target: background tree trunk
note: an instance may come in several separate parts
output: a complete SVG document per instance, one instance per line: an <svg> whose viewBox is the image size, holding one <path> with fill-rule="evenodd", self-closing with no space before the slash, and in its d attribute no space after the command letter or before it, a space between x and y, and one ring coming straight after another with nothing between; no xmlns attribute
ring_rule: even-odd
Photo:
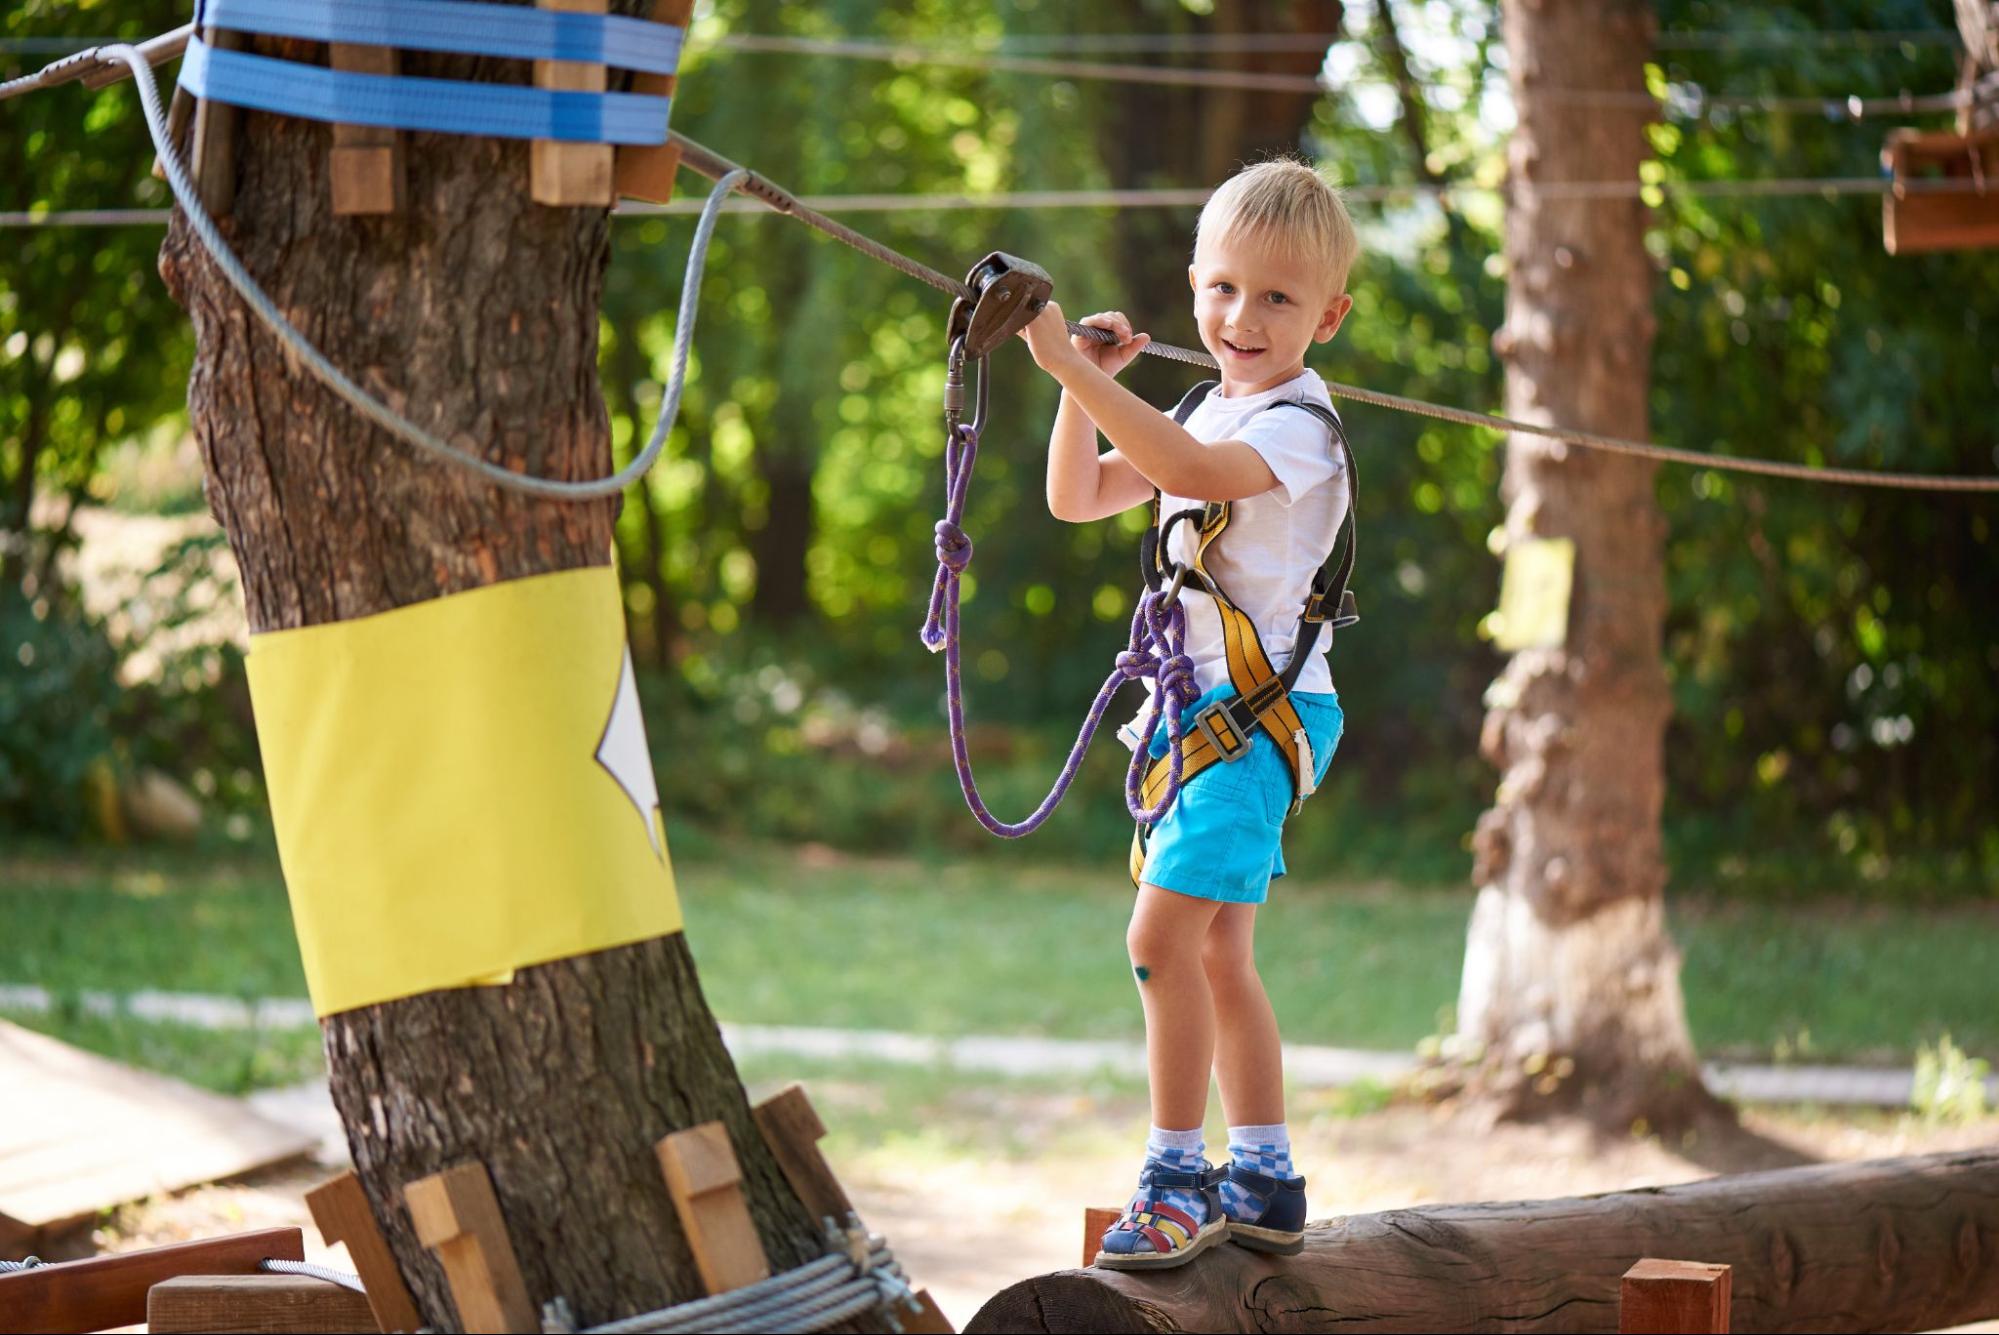
<svg viewBox="0 0 1999 1335"><path fill-rule="evenodd" d="M1664 926L1660 818L1664 786L1662 738L1671 703L1662 664L1664 526L1654 496L1654 466L1517 435L1509 439L1503 485L1508 541L1566 536L1576 544L1575 580L1565 646L1516 652L1490 689L1481 749L1503 772L1495 804L1477 823L1476 897L1458 1011L1460 1031L1484 1057L1478 1083L1506 1112L1580 1106L1607 1123L1672 1121L1704 1101L1678 982L1679 959ZM1507 362L1507 412L1627 436L1644 437L1653 318L1641 203L1562 197L1560 186L1587 181L1636 182L1650 109L1642 75L1655 22L1648 6L1626 0L1606 5L1577 0L1514 1L1503 12L1518 124L1509 147L1507 320L1496 341Z"/></svg>
<svg viewBox="0 0 1999 1335"><path fill-rule="evenodd" d="M359 1176L428 1323L456 1327L442 1272L415 1240L401 1197L404 1183L470 1157L488 1167L534 1300L565 1296L583 1321L604 1321L702 1293L651 1149L665 1132L715 1118L728 1123L744 1168L746 1191L774 1268L790 1267L824 1248L758 1136L680 935L522 970L511 986L438 992L332 1016L323 1025L332 1086ZM304 332L355 378L434 432L515 468L565 479L605 472L610 450L596 372L597 314L609 240L603 210L538 207L528 199L525 143L408 135L408 210L385 219L335 219L328 203L326 126L249 114L239 137L239 184L230 236L246 265ZM423 459L381 435L287 361L177 220L161 256L162 273L192 318L199 344L188 399L215 509L240 563L250 626L258 632L346 620L510 579L607 561L614 503L538 503ZM405 55L405 72L420 77L528 79L522 63ZM259 48L314 59L309 43Z"/></svg>

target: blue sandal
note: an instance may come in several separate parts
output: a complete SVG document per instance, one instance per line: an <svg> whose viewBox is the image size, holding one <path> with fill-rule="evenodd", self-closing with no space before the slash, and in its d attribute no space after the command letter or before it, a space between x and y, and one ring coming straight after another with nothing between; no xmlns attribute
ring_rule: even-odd
<svg viewBox="0 0 1999 1335"><path fill-rule="evenodd" d="M1303 1251L1303 1229L1307 1212L1304 1178L1283 1179L1261 1173L1238 1163L1231 1163L1220 1176L1232 1183L1258 1206L1252 1223L1229 1215L1229 1238L1238 1245L1256 1251L1279 1255L1295 1255Z"/></svg>
<svg viewBox="0 0 1999 1335"><path fill-rule="evenodd" d="M1155 1159L1148 1159L1140 1175L1140 1194L1104 1236L1094 1264L1111 1270L1167 1269L1185 1264L1203 1250L1228 1238L1231 1226L1224 1211L1218 1189L1226 1170L1205 1165L1199 1170L1171 1170ZM1200 1191L1207 1206L1208 1221L1199 1224L1185 1212L1157 1199L1152 1193L1162 1188Z"/></svg>

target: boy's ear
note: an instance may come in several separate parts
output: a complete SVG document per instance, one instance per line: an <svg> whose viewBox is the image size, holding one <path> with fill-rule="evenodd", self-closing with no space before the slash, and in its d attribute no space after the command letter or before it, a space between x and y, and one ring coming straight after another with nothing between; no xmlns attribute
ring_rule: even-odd
<svg viewBox="0 0 1999 1335"><path fill-rule="evenodd" d="M1190 290L1197 290L1197 283L1195 267L1190 263L1187 269L1187 274Z"/></svg>
<svg viewBox="0 0 1999 1335"><path fill-rule="evenodd" d="M1325 310L1313 336L1315 342L1324 343L1332 339L1352 306L1353 300L1350 294L1343 293Z"/></svg>

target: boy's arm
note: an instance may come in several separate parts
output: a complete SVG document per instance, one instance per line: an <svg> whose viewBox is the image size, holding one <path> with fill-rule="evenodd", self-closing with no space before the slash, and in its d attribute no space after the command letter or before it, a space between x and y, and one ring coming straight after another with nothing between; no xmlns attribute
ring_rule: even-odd
<svg viewBox="0 0 1999 1335"><path fill-rule="evenodd" d="M1050 437L1047 471L1047 501L1052 516L1065 522L1084 523L1114 515L1151 499L1153 486L1116 450L1098 454L1098 429L1074 398L1064 391Z"/></svg>
<svg viewBox="0 0 1999 1335"><path fill-rule="evenodd" d="M1205 501L1229 501L1260 494L1278 485L1278 479L1258 452L1240 440L1203 444L1169 418L1122 387L1089 356L1070 342L1060 308L1052 301L1023 332L1038 364L1064 386L1063 404L1051 442L1050 505L1056 506L1056 452L1062 448L1065 476L1086 475L1080 454L1094 451L1093 433L1078 451L1076 429L1063 436L1063 414L1070 413L1106 436L1116 449L1101 457L1097 503L1100 515L1114 513L1146 498L1152 486L1172 494ZM1133 485L1116 465L1132 468L1144 485L1143 494L1132 495L1124 489ZM1076 491L1064 491L1063 500L1084 500Z"/></svg>

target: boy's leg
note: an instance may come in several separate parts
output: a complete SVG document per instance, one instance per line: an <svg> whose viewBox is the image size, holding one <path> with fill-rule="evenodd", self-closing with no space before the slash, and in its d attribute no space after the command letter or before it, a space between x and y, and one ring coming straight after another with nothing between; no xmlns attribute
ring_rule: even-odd
<svg viewBox="0 0 1999 1335"><path fill-rule="evenodd" d="M1303 1182L1293 1168L1284 1114L1281 1045L1274 1013L1255 967L1253 944L1255 905L1226 905L1219 912L1204 941L1202 961L1210 986L1216 1017L1216 1073L1229 1126L1230 1178L1219 1188L1235 1242L1258 1249L1289 1254L1301 1249L1305 1206Z"/></svg>
<svg viewBox="0 0 1999 1335"><path fill-rule="evenodd" d="M1212 999L1216 1030L1214 1068L1224 1110L1229 1126L1282 1124L1284 1116L1281 1046L1277 1021L1255 965L1253 943L1257 904L1221 904L1203 940L1201 961Z"/></svg>
<svg viewBox="0 0 1999 1335"><path fill-rule="evenodd" d="M1126 941L1145 1016L1153 1125L1170 1130L1198 1130L1204 1124L1215 1040L1215 1016L1208 977L1203 966L1203 944L1222 903L1180 894L1149 883L1140 887Z"/></svg>
<svg viewBox="0 0 1999 1335"><path fill-rule="evenodd" d="M1202 944L1219 903L1176 893L1148 883L1141 886L1126 940L1145 1015L1153 1122L1138 1190L1120 1222L1107 1233L1096 1263L1112 1268L1131 1269L1178 1265L1226 1234L1204 1152L1203 1129L1213 1054L1214 1015L1201 958Z"/></svg>

